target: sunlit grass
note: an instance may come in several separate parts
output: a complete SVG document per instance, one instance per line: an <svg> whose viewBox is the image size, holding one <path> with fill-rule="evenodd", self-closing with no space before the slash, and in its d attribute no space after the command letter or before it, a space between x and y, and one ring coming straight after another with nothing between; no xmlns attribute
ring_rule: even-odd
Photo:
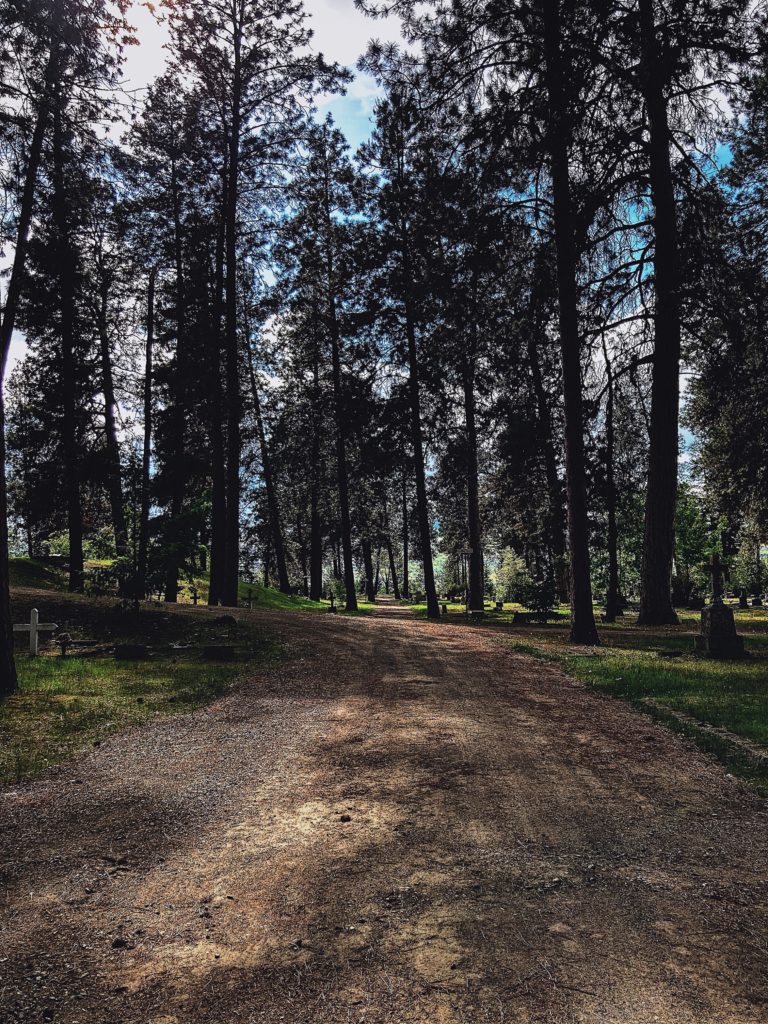
<svg viewBox="0 0 768 1024"><path fill-rule="evenodd" d="M720 758L734 772L749 780L761 792L768 794L768 608L734 609L737 629L744 637L749 658L739 661L724 661L694 657L693 642L700 623L700 612L680 611L681 625L658 629L636 626L636 615L628 615L615 624L601 625L602 646L582 653L569 643L565 629L547 633L534 627L525 631L525 640L515 640L512 645L521 652L559 662L569 672L599 692L632 702L635 706L665 722ZM746 751L727 735L717 734L700 726L711 726L766 748L765 762Z"/></svg>
<svg viewBox="0 0 768 1024"><path fill-rule="evenodd" d="M168 659L146 662L117 662L108 658L42 657L35 659L22 656L17 659L20 690L0 708L0 780L16 780L37 772L99 742L110 733L161 715L173 714L200 706L222 695L243 667L235 664L217 665Z"/></svg>

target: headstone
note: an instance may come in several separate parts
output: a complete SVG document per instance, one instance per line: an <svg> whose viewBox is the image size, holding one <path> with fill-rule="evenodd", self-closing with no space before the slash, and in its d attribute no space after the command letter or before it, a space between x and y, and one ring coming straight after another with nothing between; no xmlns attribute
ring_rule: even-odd
<svg viewBox="0 0 768 1024"><path fill-rule="evenodd" d="M503 602L501 601L496 601L495 604L495 610L498 612L503 612Z"/></svg>
<svg viewBox="0 0 768 1024"><path fill-rule="evenodd" d="M746 589L742 589L739 594L739 609L749 609L749 603Z"/></svg>
<svg viewBox="0 0 768 1024"><path fill-rule="evenodd" d="M30 621L28 625L14 625L13 628L14 633L29 632L29 654L34 657L38 655L39 645L39 632L53 632L58 628L57 624L49 623L40 623L38 609L32 608L30 615Z"/></svg>
<svg viewBox="0 0 768 1024"><path fill-rule="evenodd" d="M695 651L704 657L728 659L738 659L744 657L744 640L736 631L733 610L722 602L723 578L719 555L713 554L708 569L712 577L713 599L711 604L703 609L701 615L701 634L695 638Z"/></svg>
<svg viewBox="0 0 768 1024"><path fill-rule="evenodd" d="M448 604L444 602L441 606L441 611L443 615L447 615L448 613Z"/></svg>
<svg viewBox="0 0 768 1024"><path fill-rule="evenodd" d="M689 598L688 607L689 610L696 610L700 611L705 607L706 603L703 597L693 595Z"/></svg>
<svg viewBox="0 0 768 1024"><path fill-rule="evenodd" d="M758 595L753 598L751 603L752 607L762 607L763 603L762 598Z"/></svg>

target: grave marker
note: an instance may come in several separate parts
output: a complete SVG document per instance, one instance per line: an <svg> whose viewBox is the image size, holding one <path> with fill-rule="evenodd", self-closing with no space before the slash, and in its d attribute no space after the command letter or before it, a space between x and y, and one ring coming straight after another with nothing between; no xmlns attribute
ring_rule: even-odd
<svg viewBox="0 0 768 1024"><path fill-rule="evenodd" d="M701 615L701 632L695 642L696 652L706 657L732 659L744 658L744 640L736 631L733 609L723 603L723 573L719 554L713 554L707 570L712 576L713 603L703 609Z"/></svg>
<svg viewBox="0 0 768 1024"><path fill-rule="evenodd" d="M28 625L14 625L13 628L14 633L18 633L29 632L29 652L30 656L34 657L38 656L39 644L39 633L44 632L53 632L58 628L57 624L51 623L40 623L38 609L32 608L30 615L30 621Z"/></svg>

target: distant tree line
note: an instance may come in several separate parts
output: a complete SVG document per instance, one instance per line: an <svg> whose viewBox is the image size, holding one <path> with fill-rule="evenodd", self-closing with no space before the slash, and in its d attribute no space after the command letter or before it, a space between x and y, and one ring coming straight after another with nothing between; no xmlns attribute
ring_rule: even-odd
<svg viewBox="0 0 768 1024"><path fill-rule="evenodd" d="M385 587L398 597L418 596L438 618L441 593L465 591L471 609L488 597L570 602L573 642L596 644L595 596L611 622L629 597L638 597L641 624L675 623L675 606L705 588L701 561L716 549L732 563L733 584L758 595L765 586L761 546L768 533L768 278L766 268L768 43L764 5L716 0L543 0L359 3L370 15L399 14L407 47L372 43L359 64L381 87L369 140L354 155L332 120L317 113L317 96L343 90L351 73L313 53L302 3L286 0L177 0L159 5L170 31L168 67L137 102L122 90L121 67L133 34L122 7L102 0L6 0L0 7L0 177L5 275L1 327L3 376L14 331L26 340L27 354L5 381L0 486L0 692L15 688L9 603L8 534L33 557L52 549L65 553L70 590L84 589L88 557L103 560L101 584L131 601L156 593L174 603L190 580L206 578L209 604L235 605L242 576L317 599L331 586L350 610ZM681 453L681 425L693 440Z"/></svg>

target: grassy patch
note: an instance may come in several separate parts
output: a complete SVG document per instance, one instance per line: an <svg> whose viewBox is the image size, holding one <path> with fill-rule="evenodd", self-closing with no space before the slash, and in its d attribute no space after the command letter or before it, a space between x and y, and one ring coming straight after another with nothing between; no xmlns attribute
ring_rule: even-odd
<svg viewBox="0 0 768 1024"><path fill-rule="evenodd" d="M701 619L694 613L682 612L680 626L656 630L637 626L630 615L621 623L601 626L602 647L583 652L569 644L564 631L554 630L546 635L532 627L525 641L513 641L513 646L524 653L560 662L568 672L599 692L625 700L669 725L720 758L731 771L749 780L761 793L768 794L768 610L762 609L736 610L737 629L744 635L750 657L742 661L718 661L693 657L693 638ZM739 744L740 738L765 749L765 760Z"/></svg>
<svg viewBox="0 0 768 1024"><path fill-rule="evenodd" d="M138 613L122 610L113 599L94 599L53 592L43 605L38 595L30 596L18 592L13 595L14 621L25 619L32 599L41 605L40 613L76 637L97 641L85 654L75 649L65 659L49 651L35 660L16 648L20 691L0 707L0 781L18 780L38 772L100 742L108 734L156 717L191 710L218 698L241 674L278 655L278 644L250 622L242 621L233 626L217 622L219 616L212 612L143 607ZM195 645L227 643L235 644L240 660L227 664L203 663L198 650L173 650L174 645ZM116 662L109 651L114 642L148 643L155 653L150 661Z"/></svg>
<svg viewBox="0 0 768 1024"><path fill-rule="evenodd" d="M9 562L10 588L31 588L47 590L64 590L67 584L66 576L60 568L25 558L10 558Z"/></svg>

